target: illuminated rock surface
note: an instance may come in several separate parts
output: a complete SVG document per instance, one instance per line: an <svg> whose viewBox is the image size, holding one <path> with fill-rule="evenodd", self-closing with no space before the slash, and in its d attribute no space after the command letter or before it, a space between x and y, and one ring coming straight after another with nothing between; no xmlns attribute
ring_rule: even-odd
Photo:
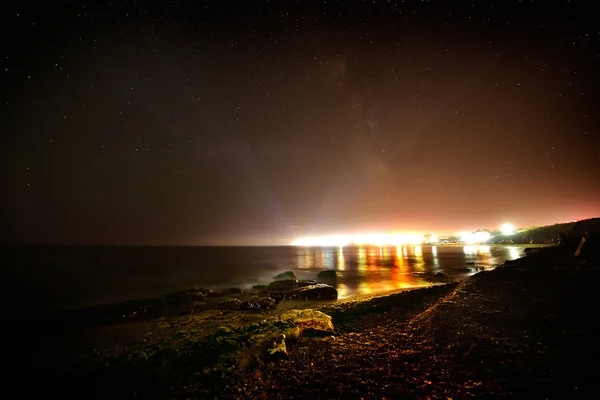
<svg viewBox="0 0 600 400"><path fill-rule="evenodd" d="M286 312L279 317L284 321L288 320L292 322L301 329L311 329L323 331L333 331L334 329L332 318L322 312L309 309L303 309L301 310L295 309Z"/></svg>

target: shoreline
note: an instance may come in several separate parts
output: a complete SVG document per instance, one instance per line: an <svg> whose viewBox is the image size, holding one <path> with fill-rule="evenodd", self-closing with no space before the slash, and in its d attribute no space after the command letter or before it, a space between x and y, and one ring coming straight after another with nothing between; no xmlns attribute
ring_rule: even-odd
<svg viewBox="0 0 600 400"><path fill-rule="evenodd" d="M37 371L36 381L44 387L65 393L90 395L90 385L102 378L103 390L93 395L103 398L119 393L124 397L134 393L149 398L268 398L311 397L344 398L348 397L403 398L484 396L489 397L512 397L519 396L576 398L591 392L600 376L595 367L600 348L596 342L600 329L595 327L593 316L600 302L592 295L599 285L600 269L597 265L574 258L570 249L552 248L532 251L528 256L507 262L491 271L480 272L460 282L337 301L314 302L282 301L275 310L258 313L230 310L158 318L146 324L129 324L129 338L124 335L126 324L108 326L95 332L103 339L120 335L119 341L90 353L80 352L60 369ZM287 343L287 358L246 369L238 367L249 345L247 333L277 323L279 314L303 306L321 311L333 318L334 331L325 334L309 335ZM49 344L56 346L58 338L50 338Z"/></svg>
<svg viewBox="0 0 600 400"><path fill-rule="evenodd" d="M255 268L250 262L241 261L215 272L199 272L202 268L191 267L198 255L189 257L172 271L163 264L177 253L160 255L161 261L155 265L150 263L144 264L145 252L132 255L131 267L122 261L104 270L102 264L130 255L126 254L112 254L107 247L101 255L82 253L73 254L62 253L46 266L41 262L52 255L43 253L38 261L34 252L23 258L13 257L22 261L9 267L5 282L6 288L3 292L4 316L11 322L27 321L33 318L41 320L63 312L75 311L125 301L130 301L162 296L194 286L221 291L234 286L250 292L253 285L268 283L275 274L284 270L294 270L300 279L314 279L318 272L332 268L331 264L317 265L317 254L312 254L315 265L300 265L294 256L290 264L284 263L289 256L286 252L257 254L265 260ZM499 246L483 250L493 255L499 254L498 258L475 254L475 247L466 248L463 256L463 246L438 247L440 252L439 267L436 254L423 247L424 267L418 266L420 259L414 258L410 250L399 255L390 250L385 261L381 252L372 259L359 259L357 254L350 252L339 272L337 281L340 299L364 293L380 294L403 287L419 287L443 281L442 277L433 275L440 271L450 280L470 275L482 268L493 268L507 258L517 256L523 252L521 247L513 247ZM390 264L401 262L409 268L397 269ZM15 302L24 306L20 308L8 305ZM86 258L97 260L86 264ZM44 278L29 277L36 274ZM290 252L303 251L291 248ZM338 260L332 264L337 269ZM452 253L461 253L456 258ZM64 267L59 261L66 261Z"/></svg>

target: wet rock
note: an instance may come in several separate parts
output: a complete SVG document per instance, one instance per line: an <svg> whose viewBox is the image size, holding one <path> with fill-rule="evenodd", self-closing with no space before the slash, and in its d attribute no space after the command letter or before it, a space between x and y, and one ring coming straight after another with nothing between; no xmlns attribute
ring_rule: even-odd
<svg viewBox="0 0 600 400"><path fill-rule="evenodd" d="M273 277L273 279L279 280L283 280L296 279L296 275L294 271L285 271Z"/></svg>
<svg viewBox="0 0 600 400"><path fill-rule="evenodd" d="M329 285L310 280L301 281L295 280L284 280L272 282L264 291L260 292L269 296L278 301L285 299L312 300L336 300L338 294L336 289Z"/></svg>
<svg viewBox="0 0 600 400"><path fill-rule="evenodd" d="M442 272L438 272L433 275L436 277L445 277L445 274Z"/></svg>
<svg viewBox="0 0 600 400"><path fill-rule="evenodd" d="M272 282L268 285L267 290L291 290L302 287L318 284L318 282L313 280L305 280L287 279L285 280L281 280Z"/></svg>
<svg viewBox="0 0 600 400"><path fill-rule="evenodd" d="M291 292L286 295L286 298L291 299L314 300L336 300L338 296L338 293L336 289L329 285L320 283L314 285L306 286L298 288Z"/></svg>
<svg viewBox="0 0 600 400"><path fill-rule="evenodd" d="M333 280L337 279L337 274L335 270L324 270L326 271L322 271L317 274L317 279L333 279Z"/></svg>
<svg viewBox="0 0 600 400"><path fill-rule="evenodd" d="M237 288L230 288L222 291L221 290L221 294L226 295L240 294L244 292L241 289Z"/></svg>
<svg viewBox="0 0 600 400"><path fill-rule="evenodd" d="M322 312L311 309L294 309L288 311L280 316L281 321L292 321L296 326L302 330L311 329L317 331L333 331L334 329L332 317Z"/></svg>
<svg viewBox="0 0 600 400"><path fill-rule="evenodd" d="M286 280L281 280L272 282L265 288L268 290L291 290L297 288L299 285L299 281L294 279L290 279Z"/></svg>
<svg viewBox="0 0 600 400"><path fill-rule="evenodd" d="M190 288L179 291L166 294L161 297L165 303L176 304L181 304L190 303L196 301L201 301L208 297L215 297L219 296L219 294L210 289L194 288Z"/></svg>

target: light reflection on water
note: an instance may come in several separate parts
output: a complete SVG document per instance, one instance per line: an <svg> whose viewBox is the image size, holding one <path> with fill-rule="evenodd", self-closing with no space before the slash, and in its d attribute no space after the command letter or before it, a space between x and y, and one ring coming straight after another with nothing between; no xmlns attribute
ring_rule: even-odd
<svg viewBox="0 0 600 400"><path fill-rule="evenodd" d="M512 246L508 248L511 259L515 259L519 257L520 249L517 247Z"/></svg>
<svg viewBox="0 0 600 400"><path fill-rule="evenodd" d="M463 279L477 272L481 267L489 269L498 265L506 260L517 258L522 255L522 249L518 247L468 246L421 246L417 245L389 246L363 246L309 248L297 248L297 262L294 269L310 271L310 276L305 274L299 278L314 279L319 271L327 269L335 269L339 275L336 284L340 298L358 294L370 294L405 288L420 287L458 279ZM434 276L440 271L444 276Z"/></svg>
<svg viewBox="0 0 600 400"><path fill-rule="evenodd" d="M254 285L271 283L275 274L292 269L299 279L316 279L319 272L328 269L335 269L339 277L335 283L341 298L361 293L375 293L395 289L423 286L467 277L483 267L487 269L523 255L523 247L517 246L402 246L297 247L289 246L253 247L82 247L29 246L5 248L7 265L3 265L6 301L5 314L12 318L32 318L60 310L81 308L114 302L157 296L195 286L219 290L234 287L250 291ZM444 277L435 277L438 272L444 273Z"/></svg>
<svg viewBox="0 0 600 400"><path fill-rule="evenodd" d="M337 268L339 270L343 271L345 268L345 262L344 258L343 249L341 246L338 251Z"/></svg>

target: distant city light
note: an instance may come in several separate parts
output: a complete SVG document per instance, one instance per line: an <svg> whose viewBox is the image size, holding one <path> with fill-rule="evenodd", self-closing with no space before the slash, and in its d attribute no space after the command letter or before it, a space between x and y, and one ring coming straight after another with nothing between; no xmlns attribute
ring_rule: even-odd
<svg viewBox="0 0 600 400"><path fill-rule="evenodd" d="M460 235L460 240L466 244L471 244L482 243L486 242L491 238L491 234L488 232L481 231L477 232L462 232Z"/></svg>
<svg viewBox="0 0 600 400"><path fill-rule="evenodd" d="M388 233L368 234L347 235L339 235L312 237L307 237L299 238L291 242L291 245L298 246L344 246L352 244L367 245L374 245L378 246L389 245L422 244L424 241L424 235L417 233Z"/></svg>
<svg viewBox="0 0 600 400"><path fill-rule="evenodd" d="M502 225L500 231L501 229L502 234L507 235L511 235L515 233L514 227L510 224L507 223Z"/></svg>

